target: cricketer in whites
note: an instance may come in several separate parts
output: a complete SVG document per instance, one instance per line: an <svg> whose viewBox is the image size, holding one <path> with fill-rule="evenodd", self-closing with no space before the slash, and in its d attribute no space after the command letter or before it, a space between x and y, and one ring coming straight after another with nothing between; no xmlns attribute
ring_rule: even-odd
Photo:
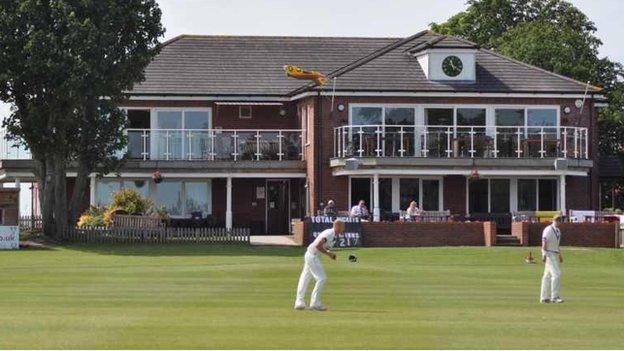
<svg viewBox="0 0 624 351"><path fill-rule="evenodd" d="M563 302L560 296L559 290L561 273L560 268L560 264L563 260L560 250L561 231L558 227L563 218L557 214L553 219L552 224L548 226L543 230L542 237L542 260L545 265L544 273L542 278L540 303L559 303Z"/></svg>
<svg viewBox="0 0 624 351"><path fill-rule="evenodd" d="M341 235L345 229L345 224L340 220L335 220L332 228L322 231L308 247L304 256L304 265L299 279L295 304L294 308L297 310L304 310L306 306L304 298L310 279L314 278L316 282L313 290L311 294L310 305L310 309L318 311L325 311L326 307L321 302L321 294L326 281L326 275L322 264L320 260L320 254L325 254L333 260L336 260L336 254L329 250L333 247L337 235Z"/></svg>

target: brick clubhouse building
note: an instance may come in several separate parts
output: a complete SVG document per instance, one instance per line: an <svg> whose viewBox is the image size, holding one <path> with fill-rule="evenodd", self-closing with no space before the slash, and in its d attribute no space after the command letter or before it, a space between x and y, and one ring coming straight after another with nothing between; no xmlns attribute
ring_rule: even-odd
<svg viewBox="0 0 624 351"><path fill-rule="evenodd" d="M597 108L605 101L600 89L488 51L462 39L424 31L406 38L181 36L165 42L162 51L146 69L146 81L136 85L125 105L129 121L127 154L129 159L118 173L91 180L91 191L84 205L108 203L111 193L122 187L134 188L167 208L172 216L187 217L201 215L229 228L247 226L256 234L287 234L291 219L315 214L321 204L333 198L339 210L346 210L362 198L369 204L375 221L382 221L417 201L424 210L449 210L454 216L467 217L476 214L509 214L516 211L597 209L599 195L597 161ZM5 156L0 169L3 182L30 182L33 178L28 161ZM286 63L325 73L329 83L321 86L286 77L283 68ZM158 169L165 179L156 185L151 176Z"/></svg>

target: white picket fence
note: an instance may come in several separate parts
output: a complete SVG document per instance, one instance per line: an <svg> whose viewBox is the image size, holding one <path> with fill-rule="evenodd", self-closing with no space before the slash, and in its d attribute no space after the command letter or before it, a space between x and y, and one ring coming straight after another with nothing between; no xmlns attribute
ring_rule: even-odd
<svg viewBox="0 0 624 351"><path fill-rule="evenodd" d="M143 243L166 244L176 243L183 244L189 243L198 244L249 244L250 240L250 232L249 228L233 228L229 231L224 228L169 228L163 227L141 228L131 228L127 227L107 228L103 227L101 228L73 228L67 231L62 239L69 242L88 243Z"/></svg>

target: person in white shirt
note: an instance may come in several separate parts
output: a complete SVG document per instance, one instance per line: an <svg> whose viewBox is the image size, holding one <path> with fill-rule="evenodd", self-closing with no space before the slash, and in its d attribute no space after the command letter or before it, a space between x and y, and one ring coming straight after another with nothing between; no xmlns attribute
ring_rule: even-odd
<svg viewBox="0 0 624 351"><path fill-rule="evenodd" d="M413 220L418 216L421 214L421 210L418 206L418 205L416 201L412 201L409 206L406 210L406 213L407 219L412 220Z"/></svg>
<svg viewBox="0 0 624 351"><path fill-rule="evenodd" d="M311 295L310 304L310 309L320 311L325 311L326 307L321 302L321 294L326 281L326 274L320 260L320 254L325 254L333 260L336 260L336 254L329 250L333 247L337 235L341 235L344 231L345 227L344 222L336 219L333 223L333 228L327 229L320 233L308 247L304 256L304 265L298 282L296 299L294 308L297 310L304 310L306 306L304 298L310 279L314 278L316 283Z"/></svg>
<svg viewBox="0 0 624 351"><path fill-rule="evenodd" d="M350 215L352 217L363 219L367 219L369 216L369 212L366 206L366 202L364 200L360 200L359 203L351 208Z"/></svg>
<svg viewBox="0 0 624 351"><path fill-rule="evenodd" d="M564 301L560 298L559 288L561 271L559 265L563 260L560 250L561 233L559 226L563 219L560 215L556 215L553 219L552 224L548 226L543 230L542 237L542 260L545 264L544 274L542 278L540 303L560 303Z"/></svg>

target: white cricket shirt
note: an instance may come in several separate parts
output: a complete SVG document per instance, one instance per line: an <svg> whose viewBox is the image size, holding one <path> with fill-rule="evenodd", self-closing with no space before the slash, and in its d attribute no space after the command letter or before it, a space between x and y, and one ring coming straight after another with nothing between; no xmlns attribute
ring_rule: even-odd
<svg viewBox="0 0 624 351"><path fill-rule="evenodd" d="M553 225L549 225L543 230L542 239L546 243L545 248L547 252L554 252L558 253L560 249L559 248L561 236L561 232L559 228L555 228Z"/></svg>
<svg viewBox="0 0 624 351"><path fill-rule="evenodd" d="M335 234L333 228L322 231L308 247L307 250L308 252L314 255L318 255L319 251L316 247L321 240L326 239L325 244L324 242L323 247L327 250L334 246L335 238Z"/></svg>

